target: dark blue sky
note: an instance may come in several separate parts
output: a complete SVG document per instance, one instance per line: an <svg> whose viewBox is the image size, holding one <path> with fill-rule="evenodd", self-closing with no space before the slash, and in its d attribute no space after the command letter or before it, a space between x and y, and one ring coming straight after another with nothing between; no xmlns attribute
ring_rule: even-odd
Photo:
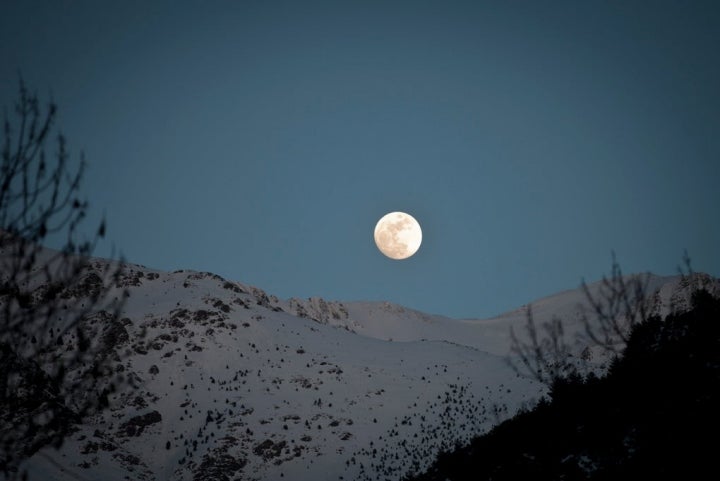
<svg viewBox="0 0 720 481"><path fill-rule="evenodd" d="M375 2L311 1L158 2L38 1L4 2L0 19L0 104L10 106L17 93L17 72L46 99L50 91L59 106L59 123L75 154L84 149L89 165L83 189L92 205L92 220L107 214L110 238L130 261L165 270L187 268L210 271L258 286L282 297L320 296L340 300L388 300L429 312L458 317L486 317L608 273L613 248L625 272L675 273L686 248L696 269L720 276L720 56L720 8L717 2L620 1ZM394 262L378 252L373 243L374 222L393 209L409 212L422 224L424 241L416 256Z"/></svg>

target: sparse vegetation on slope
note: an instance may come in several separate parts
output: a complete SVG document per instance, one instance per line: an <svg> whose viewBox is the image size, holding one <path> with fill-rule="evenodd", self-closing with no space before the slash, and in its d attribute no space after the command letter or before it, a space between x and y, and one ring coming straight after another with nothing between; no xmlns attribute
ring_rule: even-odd
<svg viewBox="0 0 720 481"><path fill-rule="evenodd" d="M574 375L556 378L551 388L550 399L541 401L533 410L524 412L501 424L485 435L474 439L468 446L443 453L426 473L405 479L415 481L452 480L506 480L529 479L540 480L701 479L701 473L713 473L717 443L713 441L720 426L720 302L705 291L697 291L693 297L693 308L688 312L670 315L664 320L654 316L632 328L623 357L617 357L604 377Z"/></svg>

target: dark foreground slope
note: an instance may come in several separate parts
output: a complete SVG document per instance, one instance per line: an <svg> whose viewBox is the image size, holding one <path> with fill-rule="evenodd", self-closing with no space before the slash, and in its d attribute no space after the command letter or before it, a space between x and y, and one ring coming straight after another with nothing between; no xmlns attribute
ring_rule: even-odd
<svg viewBox="0 0 720 481"><path fill-rule="evenodd" d="M694 295L692 310L682 314L668 316L664 321L654 318L635 328L622 358L615 361L605 377L559 379L552 388L550 400L501 424L487 434L473 440L470 445L441 455L427 472L409 479L416 481L443 480L535 480L705 479L709 473L715 472L720 429L720 301L702 290Z"/></svg>

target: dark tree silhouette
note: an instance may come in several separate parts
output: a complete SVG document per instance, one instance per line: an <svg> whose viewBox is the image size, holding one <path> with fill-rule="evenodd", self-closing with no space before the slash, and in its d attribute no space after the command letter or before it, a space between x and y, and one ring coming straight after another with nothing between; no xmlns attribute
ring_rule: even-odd
<svg viewBox="0 0 720 481"><path fill-rule="evenodd" d="M708 479L708 473L715 472L717 444L714 440L720 427L720 349L720 299L703 290L692 292L691 310L671 314L664 319L652 316L630 328L625 349L602 378L591 374L585 377L575 375L557 378L549 393L533 410L522 412L475 439L467 446L442 453L427 472L404 478L409 481L534 480L580 480L599 481L641 479L665 480L690 479Z"/></svg>
<svg viewBox="0 0 720 481"><path fill-rule="evenodd" d="M648 319L650 314L650 301L647 291L649 275L624 276L613 252L612 257L611 273L609 277L604 276L599 285L593 292L584 280L581 284L587 305L580 305L581 312L580 319L584 328L583 344L599 346L614 356L619 355L626 344L634 327ZM551 321L543 323L539 331L532 315L532 306L528 306L525 327L525 336L519 337L511 326L510 332L511 340L511 355L508 359L511 366L518 374L527 375L550 387L558 380L566 377L586 374L583 365L583 360L573 355L570 345L565 336L563 323L561 319L554 317Z"/></svg>
<svg viewBox="0 0 720 481"><path fill-rule="evenodd" d="M56 108L54 102L42 107L36 94L30 92L21 80L14 116L5 111L0 172L0 469L7 479L21 476L18 465L45 445L59 446L77 421L107 404L107 395L117 380L111 373L110 364L116 354L112 346L121 336L122 325L118 319L126 294L117 284L123 264L94 261L89 257L97 243L105 234L105 222L101 222L91 239L79 240L79 227L86 216L88 204L78 196L83 175L84 161L75 169L71 164L64 137L58 134L54 143ZM49 235L64 237L64 247L59 251L42 248ZM47 144L54 145L54 154L46 155Z"/></svg>
<svg viewBox="0 0 720 481"><path fill-rule="evenodd" d="M616 353L623 349L628 340L634 326L645 321L649 318L649 300L647 291L650 275L640 275L624 276L613 252L611 275L603 278L597 293L593 294L583 280L582 287L590 309L583 312L582 319L585 329L585 333L591 342L602 347L608 351Z"/></svg>
<svg viewBox="0 0 720 481"><path fill-rule="evenodd" d="M512 356L508 358L509 364L519 374L528 374L536 380L549 386L558 378L574 373L575 366L571 361L571 354L570 347L565 339L563 323L559 318L553 317L551 321L542 324L542 330L539 334L532 312L532 307L528 306L525 325L526 339L519 338L511 326L510 332L511 340L511 354L515 356L515 362Z"/></svg>

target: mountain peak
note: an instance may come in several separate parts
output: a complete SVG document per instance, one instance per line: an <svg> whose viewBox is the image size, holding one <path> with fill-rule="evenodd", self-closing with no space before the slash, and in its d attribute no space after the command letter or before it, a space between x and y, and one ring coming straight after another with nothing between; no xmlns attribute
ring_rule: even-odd
<svg viewBox="0 0 720 481"><path fill-rule="evenodd" d="M58 451L47 446L26 463L32 479L167 479L190 480L221 479L278 479L309 480L333 478L376 480L381 476L398 477L424 468L436 453L487 430L543 395L545 387L531 379L517 376L506 361L510 346L509 329L522 324L527 309L519 309L491 319L459 320L424 313L387 302L339 302L316 298L282 300L260 289L210 273L183 270L167 273L128 264L117 284L129 292L121 320L105 329L114 340L115 370L123 372L129 384L109 397L110 408L82 422ZM681 277L651 277L654 309L662 311L685 300L692 282L700 282L720 292L717 280L698 274L685 284ZM532 304L538 323L559 315L568 321L568 331L578 330L576 311L583 294L579 288L541 299ZM96 315L94 323L112 322Z"/></svg>

